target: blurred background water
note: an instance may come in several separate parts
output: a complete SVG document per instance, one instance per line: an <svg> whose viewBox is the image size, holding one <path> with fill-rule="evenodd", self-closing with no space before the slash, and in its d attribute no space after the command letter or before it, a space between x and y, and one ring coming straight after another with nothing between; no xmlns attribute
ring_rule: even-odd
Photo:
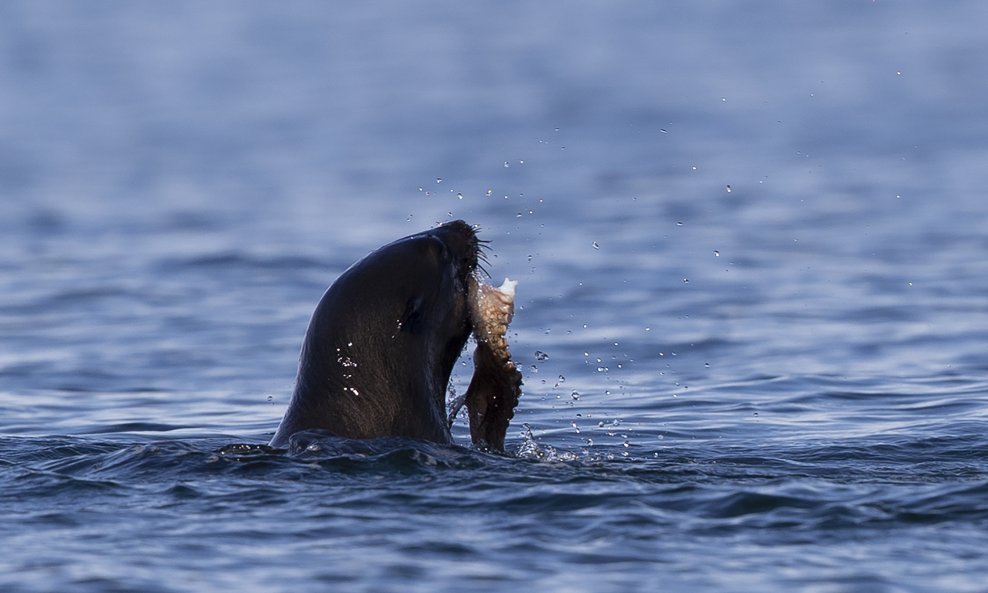
<svg viewBox="0 0 988 593"><path fill-rule="evenodd" d="M0 586L5 591L547 590L552 591L985 591L988 580L988 437L988 256L988 61L988 7L978 2L854 2L369 3L346 6L312 2L8 2L0 5L0 538ZM492 247L491 273L520 280L511 347L525 374L524 394L508 436L508 459L417 442L322 443L288 456L252 448L270 438L286 406L308 317L325 287L348 265L381 244L455 218L477 224ZM472 371L467 355L452 382L461 393ZM469 442L462 419L453 429L461 445Z"/></svg>

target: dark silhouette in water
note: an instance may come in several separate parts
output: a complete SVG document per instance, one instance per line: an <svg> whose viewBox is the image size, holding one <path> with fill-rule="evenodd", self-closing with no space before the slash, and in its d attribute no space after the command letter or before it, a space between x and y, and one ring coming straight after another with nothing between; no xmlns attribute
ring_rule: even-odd
<svg viewBox="0 0 988 593"><path fill-rule="evenodd" d="M507 427L520 393L521 377L508 352L503 336L513 310L512 297L480 283L475 276L481 256L481 244L472 228L463 221L454 221L381 247L347 269L325 293L313 313L302 348L294 393L283 419L270 445L283 448L293 433L306 430L320 430L346 438L407 437L450 444L452 439L445 411L445 398L452 369L472 331L476 334L475 371L465 398L470 418L472 440L476 446L502 451Z"/></svg>

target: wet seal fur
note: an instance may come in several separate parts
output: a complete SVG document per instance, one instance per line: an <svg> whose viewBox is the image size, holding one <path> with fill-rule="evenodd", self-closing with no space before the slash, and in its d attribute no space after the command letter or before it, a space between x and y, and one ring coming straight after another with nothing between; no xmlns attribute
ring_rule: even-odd
<svg viewBox="0 0 988 593"><path fill-rule="evenodd" d="M505 433L520 395L521 374L511 360L504 334L513 313L513 283L507 280L500 290L482 283L477 273L482 243L468 224L458 220L387 244L351 266L327 289L314 311L302 347L296 384L289 406L270 445L284 448L293 434L303 431L324 431L335 436L359 439L398 436L450 444L452 438L445 411L445 398L452 369L472 332L475 336L474 373L465 397L473 443L480 448L503 452Z"/></svg>

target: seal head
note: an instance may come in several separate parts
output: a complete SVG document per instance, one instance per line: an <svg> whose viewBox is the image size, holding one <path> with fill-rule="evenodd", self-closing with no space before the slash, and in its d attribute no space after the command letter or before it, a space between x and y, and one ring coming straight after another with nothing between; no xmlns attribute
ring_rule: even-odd
<svg viewBox="0 0 988 593"><path fill-rule="evenodd" d="M350 267L328 288L314 311L303 343L294 393L284 417L270 445L284 448L292 434L305 430L323 430L339 437L356 438L398 436L448 443L452 440L445 416L445 394L452 369L473 328L469 299L470 286L478 263L479 242L472 227L460 220L386 244Z"/></svg>

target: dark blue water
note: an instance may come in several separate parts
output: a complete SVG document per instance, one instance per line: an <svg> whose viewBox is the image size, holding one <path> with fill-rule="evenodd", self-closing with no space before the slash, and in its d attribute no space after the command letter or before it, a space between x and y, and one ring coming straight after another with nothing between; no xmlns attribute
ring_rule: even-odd
<svg viewBox="0 0 988 593"><path fill-rule="evenodd" d="M0 5L0 589L6 592L203 591L988 591L988 114L988 7L978 2L879 2L812 3L421 4L12 2ZM461 447L404 441L300 440L288 454L263 450L285 409L308 316L324 289L345 267L379 245L456 217L480 225L492 248L491 274L520 280L511 344L526 380L503 458L472 451L462 418L453 429ZM453 390L462 394L472 369L467 355L454 375Z"/></svg>

